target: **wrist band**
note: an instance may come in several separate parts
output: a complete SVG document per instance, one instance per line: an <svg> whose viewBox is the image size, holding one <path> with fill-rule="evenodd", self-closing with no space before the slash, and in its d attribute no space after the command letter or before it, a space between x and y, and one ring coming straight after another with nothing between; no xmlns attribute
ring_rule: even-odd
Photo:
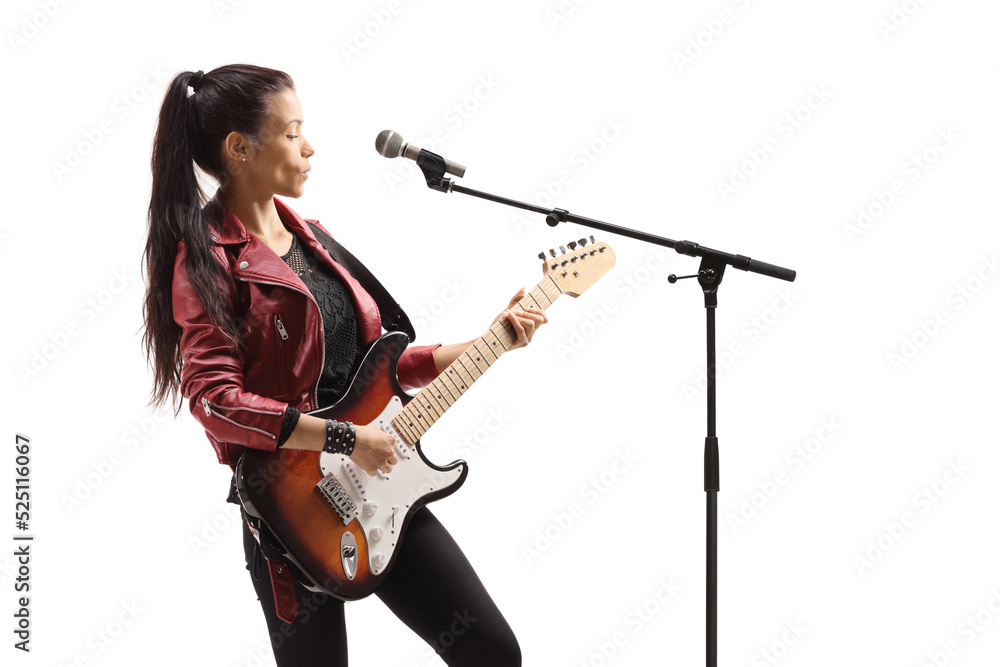
<svg viewBox="0 0 1000 667"><path fill-rule="evenodd" d="M344 447L345 455L350 456L354 451L356 440L356 430L354 424L348 421L346 422L347 426L344 442Z"/></svg>
<svg viewBox="0 0 1000 667"><path fill-rule="evenodd" d="M331 419L326 419L326 441L322 451L335 454L342 454L349 456L353 453L356 442L356 429L352 422L338 422Z"/></svg>

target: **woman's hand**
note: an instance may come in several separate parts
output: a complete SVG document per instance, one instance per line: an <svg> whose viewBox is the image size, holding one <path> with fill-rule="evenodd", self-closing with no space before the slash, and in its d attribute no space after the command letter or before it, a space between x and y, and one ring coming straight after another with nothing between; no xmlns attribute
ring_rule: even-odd
<svg viewBox="0 0 1000 667"><path fill-rule="evenodd" d="M514 306L526 295L526 289L522 286L510 301L507 308L496 317L491 324L495 323L505 318L511 323L517 336L517 340L508 349L515 349L526 346L531 340L538 327L549 321L543 310L535 307L529 307L526 311Z"/></svg>
<svg viewBox="0 0 1000 667"><path fill-rule="evenodd" d="M395 450L396 441L394 437L379 429L367 426L355 425L356 442L354 450L349 458L371 476L376 476L378 469L385 473L389 473L398 460Z"/></svg>

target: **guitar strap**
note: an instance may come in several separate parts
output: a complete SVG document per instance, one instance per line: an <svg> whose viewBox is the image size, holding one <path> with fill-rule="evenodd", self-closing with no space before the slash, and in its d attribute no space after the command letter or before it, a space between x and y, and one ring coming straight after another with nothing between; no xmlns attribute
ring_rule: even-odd
<svg viewBox="0 0 1000 667"><path fill-rule="evenodd" d="M336 262L346 269L374 299L379 309L383 327L388 331L403 331L411 343L417 336L409 319L401 307L369 270L345 248L325 232L312 220L305 220L312 232Z"/></svg>
<svg viewBox="0 0 1000 667"><path fill-rule="evenodd" d="M237 488L235 471L227 501L240 506L242 520L248 525L256 543L251 572L258 581L263 574L259 570L258 556L262 556L266 563L275 604L276 616L286 623L292 623L297 616L298 608L294 587L293 576L302 582L307 580L298 568L291 564L281 543L262 519L244 507Z"/></svg>

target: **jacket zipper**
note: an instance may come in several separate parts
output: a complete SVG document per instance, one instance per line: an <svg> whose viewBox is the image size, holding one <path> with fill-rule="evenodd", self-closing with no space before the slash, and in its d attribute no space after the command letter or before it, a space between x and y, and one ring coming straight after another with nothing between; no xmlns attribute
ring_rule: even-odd
<svg viewBox="0 0 1000 667"><path fill-rule="evenodd" d="M277 330L280 336L281 340L277 341L278 346L279 382L279 390L282 395L286 392L286 372L285 345L281 342L288 339L288 335L284 325L280 318L280 315L276 315L275 321Z"/></svg>
<svg viewBox="0 0 1000 667"><path fill-rule="evenodd" d="M321 347L321 363L319 366L320 372L318 373L313 395L314 399L313 405L314 409L318 408L318 388L325 362L325 342L323 333L324 329L323 317L315 297L310 293L284 283L275 282L256 279L252 280L237 275L236 278L245 282L255 282L261 284L266 284L284 287L288 288L306 295L315 305L319 318L319 336Z"/></svg>
<svg viewBox="0 0 1000 667"><path fill-rule="evenodd" d="M202 404L207 416L215 416L237 426L264 434L276 440L276 436L268 431L255 427L242 424L220 413L219 410L238 410L270 415L277 415L281 414L280 412L270 411L241 407L225 407L212 403L206 398L202 396ZM215 408L214 413L212 408Z"/></svg>

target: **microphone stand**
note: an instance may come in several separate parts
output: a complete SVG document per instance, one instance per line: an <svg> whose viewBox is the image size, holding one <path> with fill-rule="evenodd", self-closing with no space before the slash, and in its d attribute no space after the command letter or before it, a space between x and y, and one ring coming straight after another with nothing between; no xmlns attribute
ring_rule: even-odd
<svg viewBox="0 0 1000 667"><path fill-rule="evenodd" d="M573 214L563 208L548 209L460 186L445 178L446 168L444 158L423 149L416 160L423 173L428 187L445 193L459 192L509 206L543 214L548 225L555 228L560 222L570 222L632 238L656 245L672 248L680 254L701 258L698 273L690 276L668 275L668 281L672 284L681 279L696 277L703 291L706 312L707 364L707 428L704 453L704 489L707 495L706 548L706 667L717 667L717 572L718 518L717 495L720 489L719 472L719 445L716 430L717 409L716 400L716 310L718 306L718 289L727 266L791 282L796 278L796 271L739 255L715 250L690 241L677 241Z"/></svg>

